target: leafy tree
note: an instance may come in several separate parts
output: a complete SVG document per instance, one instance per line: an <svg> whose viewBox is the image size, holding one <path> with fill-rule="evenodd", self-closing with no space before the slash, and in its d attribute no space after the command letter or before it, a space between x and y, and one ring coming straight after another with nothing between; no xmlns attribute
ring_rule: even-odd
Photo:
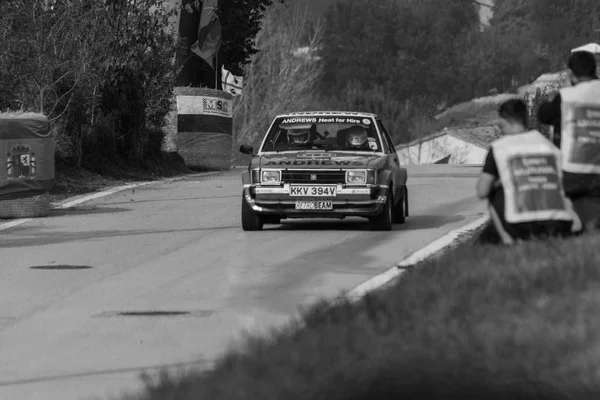
<svg viewBox="0 0 600 400"><path fill-rule="evenodd" d="M383 117L394 119L387 125L398 127L396 140L405 140L410 134L399 132L414 125L409 120L414 117L421 126L423 117L432 116L445 104L467 98L473 93L474 86L467 83L472 78L470 72L461 67L466 39L479 30L478 10L471 0L380 0L376 2L365 0L345 0L332 6L326 15L327 25L326 36L321 54L325 63L325 72L322 95L330 105L343 105L350 94L358 99L357 90L362 91L361 107L365 110L379 110L391 113ZM389 102L392 108L386 111L385 102Z"/></svg>
<svg viewBox="0 0 600 400"><path fill-rule="evenodd" d="M312 19L303 6L292 3L288 8L272 7L266 11L261 30L257 35L255 45L260 50L252 55L251 62L246 69L244 89L241 95L235 99L234 116L234 129L236 142L258 145L274 116L280 113L314 108L316 94L322 75L322 61L314 58L294 56L293 51L299 47L317 48L322 44L323 30L322 21ZM310 41L306 42L304 37L310 37Z"/></svg>
<svg viewBox="0 0 600 400"><path fill-rule="evenodd" d="M525 15L533 27L533 35L543 48L547 50L547 55L550 59L551 67L556 69L565 67L565 55L573 48L594 41L599 41L600 37L593 31L593 27L600 28L594 20L600 17L600 2L592 0L532 0L530 4L530 12Z"/></svg>
<svg viewBox="0 0 600 400"><path fill-rule="evenodd" d="M188 9L193 12L181 11L181 24L180 33L186 40L186 48L179 53L178 57L184 65L183 69L177 81L178 86L215 87L215 73L217 73L217 88L220 89L220 71L222 65L235 75L244 76L244 68L250 61L252 56L258 52L255 43L255 38L261 28L261 24L265 11L271 7L276 2L285 4L285 0L219 0L219 7L218 14L222 29L222 42L218 57L218 67L214 69L194 53L190 51L189 46L196 40L198 27L201 15L201 2L194 0L183 0L182 6L189 4Z"/></svg>
<svg viewBox="0 0 600 400"><path fill-rule="evenodd" d="M344 87L346 83L355 80L362 84L377 83L388 83L394 70L393 65L397 51L394 35L396 30L394 26L396 17L390 8L394 3L389 0L381 0L373 3L366 0L347 0L333 5L325 16L326 24L325 40L321 54L324 60L325 70L323 89L328 94L332 94Z"/></svg>
<svg viewBox="0 0 600 400"><path fill-rule="evenodd" d="M0 59L0 91L8 95L2 106L42 112L49 116L55 129L60 131L58 138L59 144L68 143L68 158L78 167L84 158L84 141L93 141L96 145L87 148L96 153L115 157L124 157L138 164L147 154L161 150L149 148L150 133L164 125L164 117L171 107L174 79L177 69L172 63L176 44L166 29L169 15L162 0L12 0L3 4L0 16L0 31L3 37ZM96 141L102 136L101 132L110 132L104 143ZM102 122L111 128L98 130Z"/></svg>
<svg viewBox="0 0 600 400"><path fill-rule="evenodd" d="M122 150L129 159L137 163L141 162L145 148L144 134L148 123L164 125L164 118L171 108L173 94L172 90L176 72L171 62L175 53L176 45L172 36L164 29L167 25L169 15L162 0L135 0L131 1L115 1L105 6L105 12L101 14L103 25L109 32L103 53L108 55L102 66L99 87L101 95L101 112L112 117L117 123L117 134L121 130L123 135ZM155 108L149 108L150 96L152 93Z"/></svg>
<svg viewBox="0 0 600 400"><path fill-rule="evenodd" d="M221 48L220 55L227 69L235 75L243 75L244 71L244 66L250 62L252 56L258 52L254 39L260 30L265 11L273 5L273 0L221 0L222 4L222 9L219 15L222 19L223 31L223 44ZM280 3L284 4L286 0L274 0Z"/></svg>
<svg viewBox="0 0 600 400"><path fill-rule="evenodd" d="M505 81L511 80L513 84L520 85L531 81L544 72L563 69L570 50L575 47L599 39L593 31L594 18L600 15L600 2L591 0L496 0L493 9L494 14L490 21L490 35L495 38L494 43L499 60L500 74Z"/></svg>

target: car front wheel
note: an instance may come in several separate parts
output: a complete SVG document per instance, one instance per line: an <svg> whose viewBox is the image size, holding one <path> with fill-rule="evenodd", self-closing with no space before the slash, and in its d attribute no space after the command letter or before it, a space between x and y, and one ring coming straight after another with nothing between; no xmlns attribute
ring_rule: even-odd
<svg viewBox="0 0 600 400"><path fill-rule="evenodd" d="M268 216L264 216L263 219L264 224L281 224L281 217L277 215L270 215Z"/></svg>
<svg viewBox="0 0 600 400"><path fill-rule="evenodd" d="M402 224L406 222L406 218L408 209L408 193L407 188L408 187L404 186L401 191L402 195L401 199L399 199L398 203L395 205L393 215L394 213L394 222Z"/></svg>
<svg viewBox="0 0 600 400"><path fill-rule="evenodd" d="M380 214L376 216L371 218L371 223L374 230L381 231L388 231L392 229L393 223L393 197L391 193L387 197L386 201L382 210Z"/></svg>
<svg viewBox="0 0 600 400"><path fill-rule="evenodd" d="M246 200L244 194L242 194L242 208L241 212L242 216L242 227L244 231L253 231L262 230L264 223L262 216L254 212Z"/></svg>

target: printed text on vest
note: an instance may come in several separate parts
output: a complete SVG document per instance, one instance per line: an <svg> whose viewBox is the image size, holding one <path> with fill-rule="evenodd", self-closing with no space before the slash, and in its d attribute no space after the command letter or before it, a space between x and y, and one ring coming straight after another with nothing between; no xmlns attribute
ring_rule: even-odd
<svg viewBox="0 0 600 400"><path fill-rule="evenodd" d="M561 149L563 157L563 170L571 173L588 174L600 174L600 79L587 82L583 82L571 87L561 89L562 136Z"/></svg>
<svg viewBox="0 0 600 400"><path fill-rule="evenodd" d="M494 154L505 196L505 218L508 223L561 220L572 221L572 216L568 209L562 183L561 162L561 155L559 150L539 132L534 130L526 133L508 136L499 139L492 144Z"/></svg>

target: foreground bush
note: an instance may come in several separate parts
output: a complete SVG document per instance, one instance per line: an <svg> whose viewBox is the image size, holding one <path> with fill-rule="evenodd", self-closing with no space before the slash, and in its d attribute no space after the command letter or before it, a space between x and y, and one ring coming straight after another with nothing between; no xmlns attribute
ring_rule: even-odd
<svg viewBox="0 0 600 400"><path fill-rule="evenodd" d="M489 399L573 399L596 398L600 392L597 362L600 322L600 235L591 235L569 240L525 243L514 247L462 246L450 253L404 274L394 285L353 305L346 302L327 310L325 301L316 305L304 318L305 328L293 324L273 332L269 337L253 337L240 350L228 352L210 371L166 378L157 385L150 384L146 393L136 399L227 399L437 399L454 397Z"/></svg>

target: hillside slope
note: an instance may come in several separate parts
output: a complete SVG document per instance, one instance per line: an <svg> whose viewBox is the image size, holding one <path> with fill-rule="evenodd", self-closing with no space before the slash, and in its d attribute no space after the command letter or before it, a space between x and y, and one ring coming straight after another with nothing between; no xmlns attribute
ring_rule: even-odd
<svg viewBox="0 0 600 400"><path fill-rule="evenodd" d="M552 94L560 87L566 85L566 74L564 70L559 72L547 73L540 76L532 83L519 87L515 93L505 93L478 98L452 106L435 117L437 121L448 127L467 127L486 126L494 124L497 119L497 109L500 104L505 101L512 98L532 98L538 90L543 93L545 89L547 93Z"/></svg>

